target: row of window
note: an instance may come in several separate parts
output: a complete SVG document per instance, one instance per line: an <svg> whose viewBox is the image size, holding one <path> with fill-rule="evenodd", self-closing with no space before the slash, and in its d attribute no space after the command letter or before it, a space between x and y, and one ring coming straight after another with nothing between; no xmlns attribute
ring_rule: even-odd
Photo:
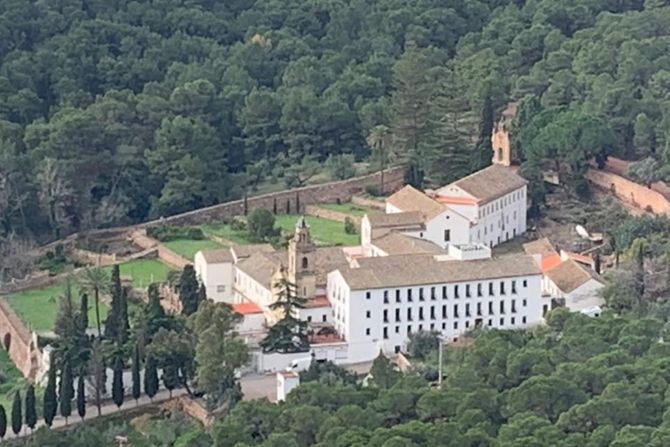
<svg viewBox="0 0 670 447"><path fill-rule="evenodd" d="M419 307L417 313L418 320L423 321L426 317L432 320L438 319L437 306L431 306L429 307ZM464 309L463 316L470 317L474 315L481 316L485 315L483 305L483 303L477 303L472 309L470 303L466 303ZM491 301L488 303L486 315L493 315L496 313L495 308L495 303ZM507 313L505 301L498 302L498 313L502 315ZM454 304L452 310L451 316L454 318L460 318L459 308L459 304ZM448 305L441 305L441 319L448 319ZM406 321L413 321L414 313L411 307L406 309ZM511 300L509 308L509 312L513 314L517 313L516 300ZM382 313L383 323L389 323L389 309L383 309ZM396 308L394 314L395 322L401 322L401 309ZM366 310L366 319L372 318L372 310ZM522 307L527 307L527 299L522 299Z"/></svg>
<svg viewBox="0 0 670 447"><path fill-rule="evenodd" d="M476 285L466 284L462 287L457 284L453 286L451 294L448 293L448 286L441 286L441 292L438 287L433 286L429 288L418 287L418 301L425 301L427 297L431 300L437 300L439 291L442 299L448 299L449 297L458 298L462 296L469 298L474 296L479 297L483 297L487 291L488 296L503 295L507 295L508 290L512 294L518 294L517 280L512 280L509 285L509 290L506 281L501 281L496 284L495 282L488 282L488 288L483 287L485 283L477 283ZM406 291L406 298L407 302L413 302L413 289L409 288ZM395 289L395 302L399 304L402 300L401 295L401 289ZM383 297L385 305L389 303L390 290L383 290ZM371 291L367 291L365 296L367 300L371 299ZM523 288L527 288L527 280L522 280L521 284Z"/></svg>
<svg viewBox="0 0 670 447"><path fill-rule="evenodd" d="M510 204L524 197L524 190L519 190L485 206L480 209L480 219L492 213L497 211Z"/></svg>
<svg viewBox="0 0 670 447"><path fill-rule="evenodd" d="M471 327L483 326L483 320L475 321L476 322L465 321L464 327L467 331ZM432 323L424 328L424 324L419 324L417 327L417 331L421 331L425 329L433 331L438 330L438 326L434 323ZM389 338L389 326L384 326L382 330L382 336L385 340ZM514 326L519 324L516 317L511 317L509 321L509 326ZM412 333L414 329L413 325L407 325L406 330L407 337ZM499 327L505 326L506 322L506 318L502 317L499 320ZM394 330L395 334L400 334L400 325L395 325ZM455 321L453 324L453 330L459 330L459 322ZM441 331L447 331L447 323L443 322L441 325ZM522 316L520 324L527 324L527 316ZM487 327L493 327L493 319L487 319ZM371 336L371 328L365 328L365 336Z"/></svg>

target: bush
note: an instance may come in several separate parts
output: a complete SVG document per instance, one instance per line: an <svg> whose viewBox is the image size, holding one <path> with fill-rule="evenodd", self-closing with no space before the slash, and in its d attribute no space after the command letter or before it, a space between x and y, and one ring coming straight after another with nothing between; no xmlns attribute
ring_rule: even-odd
<svg viewBox="0 0 670 447"><path fill-rule="evenodd" d="M172 226L163 224L152 227L147 228L147 235L161 242L167 242L180 239L199 240L204 240L206 237L202 230L198 227L184 227Z"/></svg>
<svg viewBox="0 0 670 447"><path fill-rule="evenodd" d="M344 223L344 230L346 234L357 234L358 232L357 228L352 219L348 217L346 217Z"/></svg>
<svg viewBox="0 0 670 447"><path fill-rule="evenodd" d="M279 231L274 227L275 223L275 216L269 211L265 209L256 209L248 216L247 223L248 231L250 239L255 242L264 242L278 235Z"/></svg>
<svg viewBox="0 0 670 447"><path fill-rule="evenodd" d="M364 188L364 192L369 195L374 197L378 197L380 194L378 187L374 185L369 184L371 185L366 185Z"/></svg>
<svg viewBox="0 0 670 447"><path fill-rule="evenodd" d="M245 221L241 219L233 219L230 223L230 228L234 231L246 231L247 229L247 225Z"/></svg>

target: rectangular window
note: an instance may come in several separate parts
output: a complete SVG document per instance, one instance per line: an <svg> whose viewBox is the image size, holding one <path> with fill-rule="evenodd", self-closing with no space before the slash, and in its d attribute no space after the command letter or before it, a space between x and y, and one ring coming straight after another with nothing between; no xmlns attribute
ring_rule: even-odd
<svg viewBox="0 0 670 447"><path fill-rule="evenodd" d="M493 296L494 294L494 286L492 282L490 282L488 283L489 289L489 296Z"/></svg>
<svg viewBox="0 0 670 447"><path fill-rule="evenodd" d="M516 300L511 300L511 311L512 313L516 313Z"/></svg>
<svg viewBox="0 0 670 447"><path fill-rule="evenodd" d="M322 322L327 322L327 315L323 314L325 315L322 315Z"/></svg>
<svg viewBox="0 0 670 447"><path fill-rule="evenodd" d="M388 292L386 289L383 294L383 296L384 304L388 304L389 303L388 296Z"/></svg>
<svg viewBox="0 0 670 447"><path fill-rule="evenodd" d="M527 280L523 280L523 287L527 287Z"/></svg>
<svg viewBox="0 0 670 447"><path fill-rule="evenodd" d="M525 323L527 322L527 318L528 317L524 316L522 318L522 323L526 324Z"/></svg>
<svg viewBox="0 0 670 447"><path fill-rule="evenodd" d="M513 280L511 282L511 292L512 294L516 294L517 292L516 286L516 282L517 281Z"/></svg>
<svg viewBox="0 0 670 447"><path fill-rule="evenodd" d="M400 309L395 309L395 320L396 322L400 322L401 321L400 318Z"/></svg>
<svg viewBox="0 0 670 447"><path fill-rule="evenodd" d="M449 242L450 240L450 230L448 229L446 230L444 230L444 240L445 242Z"/></svg>
<svg viewBox="0 0 670 447"><path fill-rule="evenodd" d="M424 301L424 290L421 286L419 289L419 299L420 301Z"/></svg>
<svg viewBox="0 0 670 447"><path fill-rule="evenodd" d="M446 324L444 321L442 324L442 330L446 330Z"/></svg>
<svg viewBox="0 0 670 447"><path fill-rule="evenodd" d="M413 326L409 325L407 327L407 335L410 335L412 331L412 327Z"/></svg>
<svg viewBox="0 0 670 447"><path fill-rule="evenodd" d="M217 288L217 293L224 293L226 290L226 286L224 285L218 285Z"/></svg>
<svg viewBox="0 0 670 447"><path fill-rule="evenodd" d="M383 337L384 339L388 339L389 338L388 335L388 329L389 328L385 327L383 329Z"/></svg>
<svg viewBox="0 0 670 447"><path fill-rule="evenodd" d="M465 324L466 329L469 328L470 324L470 322L468 321L466 321Z"/></svg>
<svg viewBox="0 0 670 447"><path fill-rule="evenodd" d="M522 302L523 307L526 307L527 305L527 299L523 299Z"/></svg>
<svg viewBox="0 0 670 447"><path fill-rule="evenodd" d="M499 306L500 308L500 314L504 314L505 312L505 305L504 307L505 302L503 301L501 301Z"/></svg>
<svg viewBox="0 0 670 447"><path fill-rule="evenodd" d="M395 333L399 333L400 329L400 326L395 326Z"/></svg>
<svg viewBox="0 0 670 447"><path fill-rule="evenodd" d="M369 311L366 311L366 318L369 318L367 319L371 318L371 311L367 310Z"/></svg>
<svg viewBox="0 0 670 447"><path fill-rule="evenodd" d="M454 318L458 318L459 317L458 310L458 306L456 303L453 307L453 314Z"/></svg>
<svg viewBox="0 0 670 447"><path fill-rule="evenodd" d="M407 300L408 302L412 302L412 289L408 289L407 292Z"/></svg>
<svg viewBox="0 0 670 447"><path fill-rule="evenodd" d="M370 328L366 328L365 330L365 334L368 336L369 336L371 331L370 332Z"/></svg>
<svg viewBox="0 0 670 447"><path fill-rule="evenodd" d="M456 285L454 287L454 296L455 298L459 298L459 287L460 286Z"/></svg>
<svg viewBox="0 0 670 447"><path fill-rule="evenodd" d="M442 286L442 297L443 299L447 299L447 286Z"/></svg>
<svg viewBox="0 0 670 447"><path fill-rule="evenodd" d="M492 325L492 319L489 319L488 322L488 326L491 327Z"/></svg>
<svg viewBox="0 0 670 447"><path fill-rule="evenodd" d="M436 324L432 323L430 325L430 329L432 332L435 328L435 325Z"/></svg>
<svg viewBox="0 0 670 447"><path fill-rule="evenodd" d="M488 311L489 315L492 315L494 313L493 306L493 302L489 302L488 305Z"/></svg>
<svg viewBox="0 0 670 447"><path fill-rule="evenodd" d="M500 284L500 293L501 295L505 295L505 285L504 281L501 281Z"/></svg>
<svg viewBox="0 0 670 447"><path fill-rule="evenodd" d="M371 292L367 291L369 292L366 292L366 299L370 299L371 297Z"/></svg>
<svg viewBox="0 0 670 447"><path fill-rule="evenodd" d="M466 286L466 290L465 292L467 298L471 297L470 288L470 284L467 284Z"/></svg>
<svg viewBox="0 0 670 447"><path fill-rule="evenodd" d="M515 325L515 317L512 317L511 320L511 325Z"/></svg>
<svg viewBox="0 0 670 447"><path fill-rule="evenodd" d="M470 317L470 304L468 303L466 303L465 308L465 313L466 317Z"/></svg>
<svg viewBox="0 0 670 447"><path fill-rule="evenodd" d="M548 305L545 304L544 306L543 304L543 308L542 313L543 317L545 316L548 311Z"/></svg>
<svg viewBox="0 0 670 447"><path fill-rule="evenodd" d="M444 305L442 307L442 318L445 319L447 318L447 307L448 306Z"/></svg>
<svg viewBox="0 0 670 447"><path fill-rule="evenodd" d="M407 310L407 321L412 321L412 310L413 309L409 308Z"/></svg>
<svg viewBox="0 0 670 447"><path fill-rule="evenodd" d="M423 329L423 325L421 324L419 324L418 329L420 331L424 330Z"/></svg>
<svg viewBox="0 0 670 447"><path fill-rule="evenodd" d="M436 318L435 313L435 306L431 306L430 309L430 317L431 319L435 319Z"/></svg>
<svg viewBox="0 0 670 447"><path fill-rule="evenodd" d="M500 326L504 326L504 318L500 318Z"/></svg>
<svg viewBox="0 0 670 447"><path fill-rule="evenodd" d="M424 320L424 316L423 307L419 307L419 320L422 321Z"/></svg>
<svg viewBox="0 0 670 447"><path fill-rule="evenodd" d="M388 323L388 311L389 310L385 309L383 311L383 321L384 323Z"/></svg>
<svg viewBox="0 0 670 447"><path fill-rule="evenodd" d="M482 297L482 285L483 284L479 283L477 285L477 297Z"/></svg>
<svg viewBox="0 0 670 447"><path fill-rule="evenodd" d="M435 300L436 298L436 294L435 287L431 287L430 290L431 296L431 300Z"/></svg>
<svg viewBox="0 0 670 447"><path fill-rule="evenodd" d="M308 316L307 319L308 322L311 322L312 320L312 316Z"/></svg>
<svg viewBox="0 0 670 447"><path fill-rule="evenodd" d="M458 323L456 320L453 324L453 327L456 331L458 328Z"/></svg>
<svg viewBox="0 0 670 447"><path fill-rule="evenodd" d="M481 303L477 303L477 315L480 316L482 315Z"/></svg>

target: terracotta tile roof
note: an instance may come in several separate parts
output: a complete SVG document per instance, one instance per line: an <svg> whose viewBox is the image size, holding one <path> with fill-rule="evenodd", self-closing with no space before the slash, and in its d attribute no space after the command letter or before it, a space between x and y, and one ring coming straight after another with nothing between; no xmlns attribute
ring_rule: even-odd
<svg viewBox="0 0 670 447"><path fill-rule="evenodd" d="M372 229L391 227L419 227L423 228L424 226L422 213L418 211L410 211L406 212L381 214L366 215Z"/></svg>
<svg viewBox="0 0 670 447"><path fill-rule="evenodd" d="M447 252L432 242L393 232L391 232L372 240L372 245L383 251L389 255L414 254L446 254Z"/></svg>
<svg viewBox="0 0 670 447"><path fill-rule="evenodd" d="M587 269L571 259L567 259L545 273L546 276L555 284L558 289L567 294L575 290L592 279L598 280L597 275L589 269Z"/></svg>
<svg viewBox="0 0 670 447"><path fill-rule="evenodd" d="M263 312L261 308L255 303L250 301L242 303L233 304L233 310L238 313L244 315L254 314L258 314Z"/></svg>
<svg viewBox="0 0 670 447"><path fill-rule="evenodd" d="M226 263L233 263L233 256L230 248L221 248L223 249L205 250L200 251L205 261L209 264Z"/></svg>
<svg viewBox="0 0 670 447"><path fill-rule="evenodd" d="M541 268L542 272L546 272L563 262L560 255L556 253L557 254L545 255L541 262Z"/></svg>
<svg viewBox="0 0 670 447"><path fill-rule="evenodd" d="M551 243L546 237L523 244L523 248L525 253L531 255L551 255L558 254L554 247Z"/></svg>
<svg viewBox="0 0 670 447"><path fill-rule="evenodd" d="M476 280L482 280L522 276L537 275L541 274L539 267L531 256L517 254L469 261L437 261L433 255L404 255L358 259L359 268L351 268L339 270L349 286L354 290L397 287L427 284L434 284Z"/></svg>
<svg viewBox="0 0 670 447"><path fill-rule="evenodd" d="M450 186L457 186L475 198L482 203L491 201L522 187L528 183L527 180L520 176L516 167L508 167L495 164L469 175L441 189L443 191Z"/></svg>
<svg viewBox="0 0 670 447"><path fill-rule="evenodd" d="M320 295L308 299L305 305L306 309L307 308L330 307L330 303L326 295Z"/></svg>
<svg viewBox="0 0 670 447"><path fill-rule="evenodd" d="M386 199L386 202L405 212L416 211L422 214L424 222L430 220L445 211L445 206L440 204L422 192L414 188L410 185L407 185Z"/></svg>
<svg viewBox="0 0 670 447"><path fill-rule="evenodd" d="M563 250L563 252L568 258L573 260L579 263L585 264L591 266L593 263L593 259L592 257L588 255L584 255L577 253Z"/></svg>
<svg viewBox="0 0 670 447"><path fill-rule="evenodd" d="M287 256L285 252L283 258L280 254L272 253L267 253L257 252L246 258L237 264L237 268L249 276L262 285L269 289L272 287L272 277L281 264L286 265Z"/></svg>

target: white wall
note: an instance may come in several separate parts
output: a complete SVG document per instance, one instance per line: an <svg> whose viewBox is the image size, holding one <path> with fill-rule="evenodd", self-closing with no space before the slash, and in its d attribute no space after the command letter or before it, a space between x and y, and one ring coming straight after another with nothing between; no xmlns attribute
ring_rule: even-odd
<svg viewBox="0 0 670 447"><path fill-rule="evenodd" d="M237 325L236 329L240 334L255 333L264 331L265 327L265 317L263 313L245 314L243 316L243 320Z"/></svg>
<svg viewBox="0 0 670 447"><path fill-rule="evenodd" d="M336 327L341 329L349 346L349 362L360 362L370 360L378 354L380 347L387 355L406 348L409 333L425 330L439 331L448 342L474 328L478 322L482 327L501 328L519 328L528 327L542 322L541 275L523 277L396 288L351 291L337 271L329 277L329 294L336 315L335 320ZM412 289L412 302L408 301L408 289ZM493 294L489 296L489 283L493 284ZM435 299L432 299L431 287L435 287ZM501 282L505 288L505 295L500 292ZM423 300L420 299L420 289L423 289ZM516 293L511 292L514 281ZM399 302L396 301L396 290L399 294ZM446 299L442 294L446 286ZM469 285L470 297L466 296ZM503 314L499 303L503 303ZM408 320L410 311L412 320ZM477 296L480 289L482 296Z"/></svg>
<svg viewBox="0 0 670 447"><path fill-rule="evenodd" d="M450 209L445 209L444 212L427 222L425 230L420 232L403 232L407 235L427 240L434 243L442 248L446 248L449 243L454 244L465 244L469 243L469 239L470 223L468 219ZM450 240L445 242L445 230L450 230Z"/></svg>
<svg viewBox="0 0 670 447"><path fill-rule="evenodd" d="M194 263L194 268L201 282L205 285L208 298L218 302L225 302L229 304L233 302L233 275L234 267L232 262L211 264L206 262L201 252L195 254Z"/></svg>
<svg viewBox="0 0 670 447"><path fill-rule="evenodd" d="M602 307L606 302L599 296L599 292L603 285L595 279L591 279L570 293L565 296L566 307L572 311L580 311L598 306L598 307Z"/></svg>
<svg viewBox="0 0 670 447"><path fill-rule="evenodd" d="M322 307L313 307L301 309L298 310L298 318L302 320L311 322L318 323L326 322L331 323L333 318L333 312L331 306L324 306Z"/></svg>
<svg viewBox="0 0 670 447"><path fill-rule="evenodd" d="M523 233L526 231L526 219L527 205L526 186L525 186L493 201L478 206L478 220L471 230L472 241L482 243L491 247L495 246Z"/></svg>
<svg viewBox="0 0 670 447"><path fill-rule="evenodd" d="M256 366L256 371L260 373L276 372L287 368L293 360L309 358L314 354L315 360L330 360L337 364L345 364L349 363L347 353L347 343L329 343L327 344L312 345L309 352L293 353L282 354L278 353L273 353L267 354L257 351L251 354L255 357L253 362Z"/></svg>
<svg viewBox="0 0 670 447"><path fill-rule="evenodd" d="M261 284L241 270L236 268L234 272L234 288L236 296L234 299L235 302L242 302L246 300L254 302L267 312L269 305L272 304L272 293L265 285Z"/></svg>

